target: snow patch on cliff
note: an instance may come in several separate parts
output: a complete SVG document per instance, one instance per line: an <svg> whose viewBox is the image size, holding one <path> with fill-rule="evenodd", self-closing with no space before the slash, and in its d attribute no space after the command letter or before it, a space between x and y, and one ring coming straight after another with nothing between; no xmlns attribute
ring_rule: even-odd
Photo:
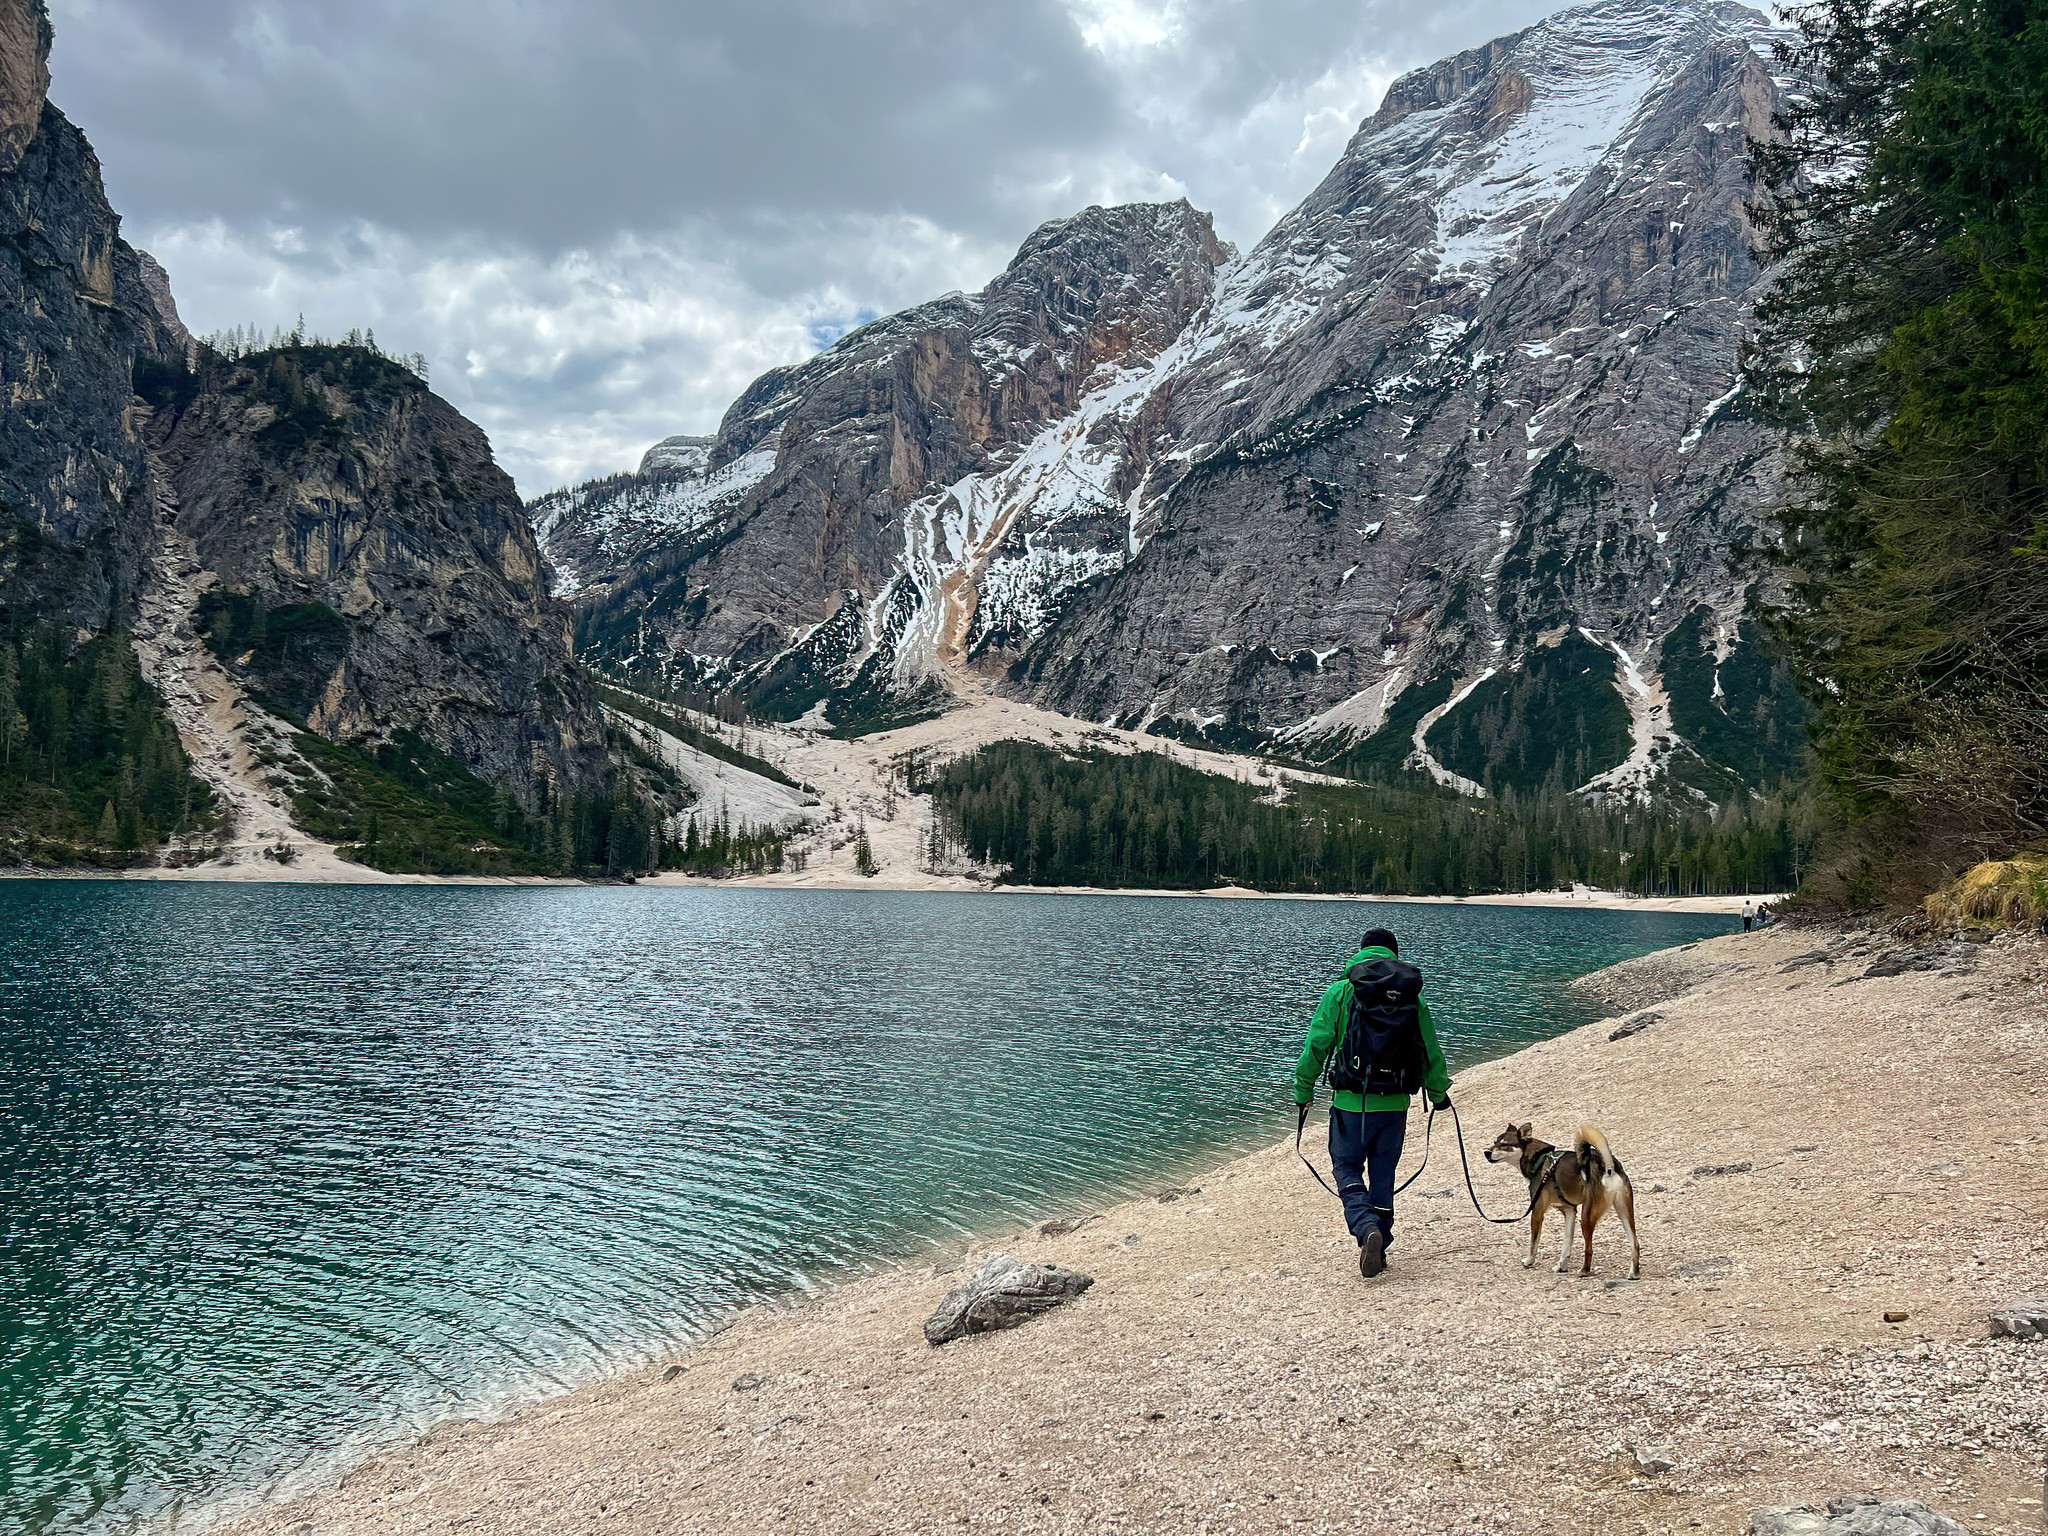
<svg viewBox="0 0 2048 1536"><path fill-rule="evenodd" d="M1627 759L1575 788L1573 793L1634 799L1646 798L1663 774L1664 763L1683 742L1670 725L1668 696L1659 678L1644 672L1628 650L1582 626L1579 631L1589 641L1611 651L1619 661L1622 675L1618 687L1630 711L1632 746Z"/></svg>
<svg viewBox="0 0 2048 1536"><path fill-rule="evenodd" d="M707 475L690 470L688 453L666 452L667 466L648 472L643 467L668 445L651 448L640 474L590 482L540 497L527 507L542 552L555 573L554 595L572 597L586 585L576 549L600 549L607 565L660 541L686 536L709 523L763 480L774 467L778 450L772 439Z"/></svg>

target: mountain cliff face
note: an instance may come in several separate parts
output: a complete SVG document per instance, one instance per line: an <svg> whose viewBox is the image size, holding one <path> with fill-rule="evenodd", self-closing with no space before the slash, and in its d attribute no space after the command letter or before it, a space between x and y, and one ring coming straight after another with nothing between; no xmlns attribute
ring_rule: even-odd
<svg viewBox="0 0 2048 1536"><path fill-rule="evenodd" d="M569 660L569 617L545 592L538 549L511 480L494 464L483 433L400 365L361 348L299 343L233 361L203 356L191 371L161 372L149 380L143 433L176 507L176 528L225 594L272 614L289 613L292 639L229 661L231 670L265 698L334 741L371 744L407 730L533 805L543 790L581 785L604 771L605 737L594 695ZM201 612L203 626L223 609L218 598Z"/></svg>
<svg viewBox="0 0 2048 1536"><path fill-rule="evenodd" d="M767 373L729 409L701 472L663 468L535 505L550 553L572 586L605 583L584 597L583 641L611 660L658 661L686 674L725 676L777 656L850 605L842 625L866 634L891 607L908 551L921 550L927 576L977 561L989 527L947 527L922 504L941 489L1015 461L1052 423L1071 420L1099 371L1147 362L1176 337L1204 301L1226 253L1205 216L1183 204L1091 210L1037 230L1006 271L975 296L955 294L863 327L804 364ZM593 542L590 529L605 518L618 530Z"/></svg>
<svg viewBox="0 0 2048 1536"><path fill-rule="evenodd" d="M1041 274L1017 316L1058 317L1045 276L1065 225L1039 235L990 291L881 320L800 368L767 375L729 412L710 463L729 472L751 455L751 490L695 494L683 533L648 537L612 574L589 552L570 559L607 580L586 602L583 635L610 659L735 680L765 706L789 713L828 693L832 718L883 717L878 698L914 698L979 667L1012 692L1078 715L1460 783L1625 790L1672 779L1720 789L1785 767L1798 734L1781 681L1759 660L1728 559L1777 493L1778 461L1737 388L1738 352L1757 281L1744 210L1746 149L1779 100L1765 18L1733 3L1614 0L1577 9L1399 80L1320 187L1242 259L1128 262L1115 293L1149 321L1124 346L1071 347L1062 332L1018 337L1007 354L983 341L994 295L1022 271ZM960 350L929 343L956 330L983 367L1034 345L1060 364L1020 410L984 410L985 387L939 384ZM922 409L876 410L880 375L892 367ZM1163 264L1180 282L1148 304L1143 286ZM1144 209L1068 220L1144 227Z"/></svg>
<svg viewBox="0 0 2048 1536"><path fill-rule="evenodd" d="M157 310L142 256L119 239L119 221L104 198L97 161L82 134L45 99L50 31L40 0L0 0L0 379L5 385L5 408L0 410L0 617L64 616L76 628L96 631L136 588L152 534L146 455L132 427L130 377L136 361L177 352L183 328Z"/></svg>
<svg viewBox="0 0 2048 1536"><path fill-rule="evenodd" d="M401 734L448 755L529 807L606 785L618 772L601 711L571 654L568 612L545 593L541 560L522 506L480 433L404 369L364 348L290 345L234 362L194 342L180 321L161 267L123 241L85 137L45 100L50 27L41 0L0 0L0 508L0 640L56 629L69 639L131 633L157 709L167 704L190 758L230 817L288 832L290 809L262 777L282 738L244 697L235 684L336 740L371 749ZM227 659L227 683L195 632L220 633L225 604L276 642ZM29 740L55 740L46 775L54 781L64 761L64 721L28 714Z"/></svg>

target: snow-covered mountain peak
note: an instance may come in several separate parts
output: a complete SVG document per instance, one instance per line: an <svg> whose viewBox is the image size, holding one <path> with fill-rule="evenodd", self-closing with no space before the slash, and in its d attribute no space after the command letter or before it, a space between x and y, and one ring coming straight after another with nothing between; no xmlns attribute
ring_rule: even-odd
<svg viewBox="0 0 2048 1536"><path fill-rule="evenodd" d="M1210 322L1212 348L1228 339L1274 342L1289 334L1332 293L1392 260L1421 280L1485 287L1507 263L1520 242L1567 202L1599 167L1627 159L1662 98L1692 67L1710 68L1714 54L1763 53L1778 33L1760 13L1730 0L1601 0L1399 78L1319 187L1220 279Z"/></svg>
<svg viewBox="0 0 2048 1536"><path fill-rule="evenodd" d="M1724 559L1775 493L1772 451L1742 407L1736 362L1757 272L1747 230L1745 152L1781 97L1764 16L1729 0L1602 0L1402 77L1315 191L1240 258L1187 203L1096 208L1041 226L988 286L875 321L804 364L765 375L729 411L708 465L767 468L696 520L592 599L584 632L614 660L738 688L761 708L871 721L991 682L1073 714L1248 744L1285 738L1295 749L1397 733L1389 771L1411 756L1442 782L1479 782L1501 741L1557 734L1519 715L1534 699L1569 698L1605 723L1518 760L1522 783L1558 776L1602 793L1662 775L1721 693L1686 691L1739 650L1741 596ZM1686 681L1665 689L1669 655Z"/></svg>
<svg viewBox="0 0 2048 1536"><path fill-rule="evenodd" d="M698 436L676 435L664 439L650 447L643 456L636 473L643 476L662 471L673 471L700 476L708 469L710 453L715 444L715 438Z"/></svg>

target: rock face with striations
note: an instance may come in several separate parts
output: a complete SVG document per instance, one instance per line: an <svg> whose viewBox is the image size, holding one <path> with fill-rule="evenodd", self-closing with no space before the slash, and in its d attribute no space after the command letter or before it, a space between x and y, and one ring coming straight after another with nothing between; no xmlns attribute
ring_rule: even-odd
<svg viewBox="0 0 2048 1536"><path fill-rule="evenodd" d="M175 501L177 527L226 590L298 620L292 643L230 664L261 692L329 739L355 744L387 741L394 729L410 731L528 803L602 775L605 735L590 687L572 663L567 614L545 591L539 553L515 488L494 462L484 435L403 366L361 348L306 344L281 347L238 361L203 357L193 373L163 377L151 391L145 431Z"/></svg>
<svg viewBox="0 0 2048 1536"><path fill-rule="evenodd" d="M38 132L50 80L47 63L52 40L45 0L0 0L0 174L11 173L18 168L28 145Z"/></svg>
<svg viewBox="0 0 2048 1536"><path fill-rule="evenodd" d="M1000 1252L991 1256L965 1283L950 1290L922 1329L929 1344L936 1347L971 1334L1015 1328L1080 1296L1094 1284L1092 1276L1056 1265L1024 1264Z"/></svg>
<svg viewBox="0 0 2048 1536"><path fill-rule="evenodd" d="M1875 1494L1837 1496L1821 1504L1756 1511L1746 1536L1971 1536L1966 1527L1918 1502L1909 1500L1887 1500Z"/></svg>
<svg viewBox="0 0 2048 1536"><path fill-rule="evenodd" d="M1628 791L1663 782L1724 790L1788 767L1801 736L1783 680L1760 655L1728 553L1757 530L1778 492L1779 461L1738 388L1738 354L1760 273L1750 254L1745 155L1781 97L1765 18L1728 0L1601 0L1402 78L1317 190L1244 257L1226 263L1192 210L1095 210L1038 234L990 289L875 322L809 362L762 378L728 413L710 464L735 478L614 568L584 549L575 561L606 581L586 602L583 633L610 658L738 684L773 713L802 709L823 692L853 715L978 665L1011 692L1084 717L1477 785ZM1147 259L1112 232L1145 229Z"/></svg>
<svg viewBox="0 0 2048 1536"><path fill-rule="evenodd" d="M1147 363L1177 337L1207 296L1226 253L1205 215L1179 203L1089 210L1036 231L1004 272L977 295L955 294L863 327L804 364L767 373L728 410L701 477L676 481L665 539L640 551L623 577L576 541L591 516L613 512L617 498L567 517L536 504L551 556L575 585L612 577L604 591L585 596L584 639L610 658L728 673L781 653L851 601L860 646L888 610L910 560L938 582L985 557L986 527L952 528L905 510L968 477L1012 462L1052 424L1072 421L1097 371Z"/></svg>
<svg viewBox="0 0 2048 1536"><path fill-rule="evenodd" d="M133 430L131 377L137 361L180 355L184 336L174 314L160 313L149 279L156 265L120 239L118 219L104 197L96 158L81 132L44 99L50 30L41 0L0 0L0 379L5 383L5 408L0 410L0 610L25 615L63 614L76 629L100 630L134 592L153 533L145 449Z"/></svg>

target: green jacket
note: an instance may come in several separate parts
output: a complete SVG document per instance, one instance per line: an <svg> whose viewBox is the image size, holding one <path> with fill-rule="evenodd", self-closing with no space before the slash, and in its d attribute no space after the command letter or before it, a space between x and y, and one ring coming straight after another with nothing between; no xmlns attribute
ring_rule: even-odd
<svg viewBox="0 0 2048 1536"><path fill-rule="evenodd" d="M1310 1023L1307 1038L1295 1069L1295 1100L1298 1105L1310 1104L1327 1058L1341 1037L1348 1021L1353 989L1347 977L1342 975L1326 989ZM1418 999L1421 1029L1429 1058L1424 1088L1432 1100L1447 1095L1451 1082L1427 1001ZM1409 1094L1367 1095L1341 1090L1332 1095L1332 1108L1350 1111L1405 1111L1411 1103ZM1345 972L1363 960L1397 958L1392 952L1379 946L1360 950L1345 966Z"/></svg>

